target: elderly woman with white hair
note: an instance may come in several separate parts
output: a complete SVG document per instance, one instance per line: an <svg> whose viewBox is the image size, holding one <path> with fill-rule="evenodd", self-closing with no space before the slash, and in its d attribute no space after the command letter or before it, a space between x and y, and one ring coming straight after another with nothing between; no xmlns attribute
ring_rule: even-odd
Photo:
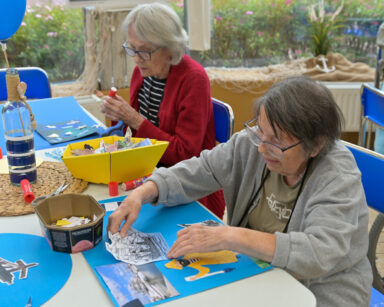
<svg viewBox="0 0 384 307"><path fill-rule="evenodd" d="M130 12L122 24L122 28L127 34L128 38L123 47L129 56L133 56L136 66L131 79L130 90L130 104L117 94L116 98L106 97L101 107L102 112L113 121L123 120L125 124L131 128L134 136L169 141L169 146L160 161L160 165L167 167L194 156L199 156L201 151L205 149L211 149L216 145L214 125L213 110L210 94L210 83L207 75L203 67L185 54L188 38L176 13L166 5L157 3L139 5ZM205 206L222 219L224 212L225 202L221 191L200 199Z"/></svg>

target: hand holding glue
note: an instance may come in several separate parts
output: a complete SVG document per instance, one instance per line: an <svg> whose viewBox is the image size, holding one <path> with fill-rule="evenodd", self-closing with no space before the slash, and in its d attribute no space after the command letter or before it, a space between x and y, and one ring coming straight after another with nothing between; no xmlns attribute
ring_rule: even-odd
<svg viewBox="0 0 384 307"><path fill-rule="evenodd" d="M144 176L144 177L129 181L125 182L122 183L121 186L124 191L126 191L131 190L143 184L145 179L147 179L150 175L146 176Z"/></svg>
<svg viewBox="0 0 384 307"><path fill-rule="evenodd" d="M33 193L32 188L28 179L23 179L20 181L20 185L22 189L24 194L24 198L25 202L30 203L35 199L35 197Z"/></svg>
<svg viewBox="0 0 384 307"><path fill-rule="evenodd" d="M132 136L132 132L129 126L126 126L126 132L124 136L124 139L127 141L125 142L130 142ZM109 91L108 96L112 98L116 98L117 90L115 87L111 87L111 89ZM113 125L117 125L116 121Z"/></svg>

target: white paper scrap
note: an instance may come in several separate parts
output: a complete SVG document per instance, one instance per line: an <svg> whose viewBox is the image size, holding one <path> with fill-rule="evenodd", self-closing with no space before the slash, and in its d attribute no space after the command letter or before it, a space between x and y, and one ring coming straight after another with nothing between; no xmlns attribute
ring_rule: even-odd
<svg viewBox="0 0 384 307"><path fill-rule="evenodd" d="M169 248L167 243L161 234L162 233L144 233L131 228L126 237L122 238L119 232L112 235L109 231L108 235L111 242L110 244L106 242L106 249L118 260L131 264L139 265L167 259L166 255Z"/></svg>

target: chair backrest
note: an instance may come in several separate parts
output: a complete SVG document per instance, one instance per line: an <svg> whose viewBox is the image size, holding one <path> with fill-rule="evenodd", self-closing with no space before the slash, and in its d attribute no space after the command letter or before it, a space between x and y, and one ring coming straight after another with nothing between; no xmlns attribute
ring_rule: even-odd
<svg viewBox="0 0 384 307"><path fill-rule="evenodd" d="M362 175L362 182L364 189L367 202L370 207L380 212L384 213L384 193L382 193L383 188L384 176L384 155L378 153L354 144L344 142L345 144L352 153L356 161L358 167Z"/></svg>
<svg viewBox="0 0 384 307"><path fill-rule="evenodd" d="M371 122L379 126L384 127L384 92L370 85L366 84L362 84L361 91L362 115L362 119L360 127L359 136L359 145L367 148L366 144L370 144L371 133L372 131ZM367 141L365 140L366 128L366 124L368 120L370 124Z"/></svg>
<svg viewBox="0 0 384 307"><path fill-rule="evenodd" d="M27 84L27 88L25 96L29 99L37 99L50 98L52 97L50 84L47 73L43 69L36 67L22 67L20 68L16 68L19 74L20 80ZM6 77L5 77L7 69L0 69L0 101L6 101L8 96L7 94L6 81Z"/></svg>
<svg viewBox="0 0 384 307"><path fill-rule="evenodd" d="M230 105L219 100L214 98L212 98L215 126L216 140L221 143L225 142L231 137L233 133L234 121L234 116L233 111Z"/></svg>

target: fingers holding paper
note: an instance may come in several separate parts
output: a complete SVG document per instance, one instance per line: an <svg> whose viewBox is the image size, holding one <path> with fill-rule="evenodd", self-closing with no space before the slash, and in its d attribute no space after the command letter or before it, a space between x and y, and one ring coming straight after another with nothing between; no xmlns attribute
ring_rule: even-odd
<svg viewBox="0 0 384 307"><path fill-rule="evenodd" d="M136 199L133 199L128 196L124 200L118 208L109 216L107 230L113 234L120 231L121 237L125 237L132 225L136 220L139 214L142 205L140 201ZM121 225L124 221L124 223L121 227Z"/></svg>
<svg viewBox="0 0 384 307"><path fill-rule="evenodd" d="M136 220L140 212L141 208L144 203L153 203L157 199L158 195L158 189L156 184L152 181L148 181L141 186L135 189L126 197L118 208L110 215L108 220L107 231L109 231L113 234L120 231L121 237L125 237L133 224ZM121 227L121 225L124 221L124 223Z"/></svg>

